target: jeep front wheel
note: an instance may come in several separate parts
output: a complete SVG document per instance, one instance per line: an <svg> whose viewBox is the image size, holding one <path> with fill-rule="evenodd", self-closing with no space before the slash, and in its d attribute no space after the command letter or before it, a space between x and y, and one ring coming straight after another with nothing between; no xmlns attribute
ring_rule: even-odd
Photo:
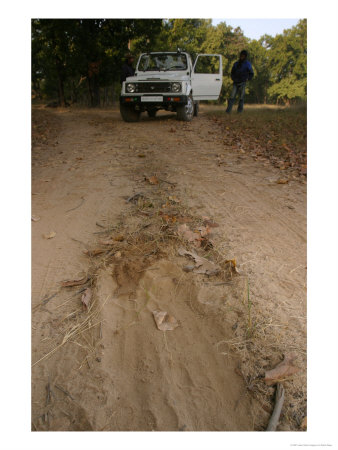
<svg viewBox="0 0 338 450"><path fill-rule="evenodd" d="M120 104L120 113L122 117L122 119L126 122L135 122L139 121L141 112L137 110L132 106L128 106L123 104Z"/></svg>
<svg viewBox="0 0 338 450"><path fill-rule="evenodd" d="M194 105L194 116L197 117L199 112L199 102L195 102Z"/></svg>
<svg viewBox="0 0 338 450"><path fill-rule="evenodd" d="M192 96L189 96L186 104L177 108L177 119L183 121L191 121L193 117L194 111L194 105L193 101Z"/></svg>

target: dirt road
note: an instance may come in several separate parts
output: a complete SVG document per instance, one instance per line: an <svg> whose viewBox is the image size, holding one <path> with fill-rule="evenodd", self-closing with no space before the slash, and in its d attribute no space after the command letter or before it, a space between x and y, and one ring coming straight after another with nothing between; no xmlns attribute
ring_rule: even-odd
<svg viewBox="0 0 338 450"><path fill-rule="evenodd" d="M286 397L279 430L299 430L306 413L306 184L295 178L283 184L280 170L249 157L247 148L239 145L237 151L223 143L226 120L217 127L211 114L202 106L201 114L190 123L177 122L174 115L161 113L156 119L143 118L139 123L125 124L117 111L65 110L48 111L38 108L33 111L33 132L38 131L39 138L33 141L32 164L32 214L40 219L32 223L32 430L171 430L175 431L220 430L265 430L273 407L275 388L263 382L264 372L276 366L286 354L294 351L299 372L284 383ZM213 261L223 270L217 275L208 276L193 271L192 260L177 253L181 246ZM177 319L179 326L171 331L161 331L155 325L153 310L165 311ZM178 232L182 224L194 232L199 225L201 240L187 242L187 235ZM92 297L87 310L81 302L85 287L90 289ZM61 281L83 278L86 283L62 288Z"/></svg>

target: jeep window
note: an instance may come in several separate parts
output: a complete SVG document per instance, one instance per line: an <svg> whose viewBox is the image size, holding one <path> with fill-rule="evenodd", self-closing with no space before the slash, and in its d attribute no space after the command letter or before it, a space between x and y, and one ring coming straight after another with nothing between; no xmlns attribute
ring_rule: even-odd
<svg viewBox="0 0 338 450"><path fill-rule="evenodd" d="M206 55L200 55L197 60L194 71L195 73L206 74L218 74L219 72L220 67L219 66L219 61L220 63L219 57Z"/></svg>
<svg viewBox="0 0 338 450"><path fill-rule="evenodd" d="M146 54L141 57L138 66L138 71L166 71L187 70L187 60L186 55L182 54Z"/></svg>

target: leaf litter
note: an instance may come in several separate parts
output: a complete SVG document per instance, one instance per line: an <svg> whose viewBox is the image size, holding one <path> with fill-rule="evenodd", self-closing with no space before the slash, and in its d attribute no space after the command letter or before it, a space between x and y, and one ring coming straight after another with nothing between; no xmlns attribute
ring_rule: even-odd
<svg viewBox="0 0 338 450"><path fill-rule="evenodd" d="M286 354L283 361L274 368L265 372L265 376L264 381L269 385L274 384L278 382L286 379L297 373L300 369L294 365L294 360L297 360L297 355L294 351L293 353Z"/></svg>
<svg viewBox="0 0 338 450"><path fill-rule="evenodd" d="M178 327L178 322L175 317L172 316L165 311L158 310L154 310L152 313L156 324L158 329L162 331L171 331Z"/></svg>

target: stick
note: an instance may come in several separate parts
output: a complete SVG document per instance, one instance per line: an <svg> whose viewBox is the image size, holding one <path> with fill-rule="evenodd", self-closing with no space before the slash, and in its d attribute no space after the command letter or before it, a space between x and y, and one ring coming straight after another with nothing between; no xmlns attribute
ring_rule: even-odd
<svg viewBox="0 0 338 450"><path fill-rule="evenodd" d="M61 391L67 396L71 398L73 401L74 399L71 394L60 386L55 384L55 387Z"/></svg>
<svg viewBox="0 0 338 450"><path fill-rule="evenodd" d="M50 383L49 380L46 386L47 393L46 402L45 406L46 406L50 403L51 397L52 392L50 387Z"/></svg>
<svg viewBox="0 0 338 450"><path fill-rule="evenodd" d="M100 224L102 223L96 222L96 225L102 228L105 228L105 225Z"/></svg>
<svg viewBox="0 0 338 450"><path fill-rule="evenodd" d="M158 178L159 181L170 184L171 185L176 186L177 183L175 183L165 180Z"/></svg>
<svg viewBox="0 0 338 450"><path fill-rule="evenodd" d="M141 197L144 197L145 198L143 193L139 192L140 193L137 193L131 196L127 199L127 203L128 203Z"/></svg>
<svg viewBox="0 0 338 450"><path fill-rule="evenodd" d="M59 293L59 291L58 291L49 297L42 299L41 303L38 304L33 307L33 311L34 311L38 308L45 305Z"/></svg>
<svg viewBox="0 0 338 450"><path fill-rule="evenodd" d="M81 197L81 201L79 205L66 211L66 213L74 210L79 208L84 203L85 199L84 197Z"/></svg>
<svg viewBox="0 0 338 450"><path fill-rule="evenodd" d="M223 170L231 173L242 174L244 173L241 172L235 171L227 169L225 169Z"/></svg>
<svg viewBox="0 0 338 450"><path fill-rule="evenodd" d="M284 388L282 384L281 383L277 383L275 406L266 431L276 431L284 400Z"/></svg>

